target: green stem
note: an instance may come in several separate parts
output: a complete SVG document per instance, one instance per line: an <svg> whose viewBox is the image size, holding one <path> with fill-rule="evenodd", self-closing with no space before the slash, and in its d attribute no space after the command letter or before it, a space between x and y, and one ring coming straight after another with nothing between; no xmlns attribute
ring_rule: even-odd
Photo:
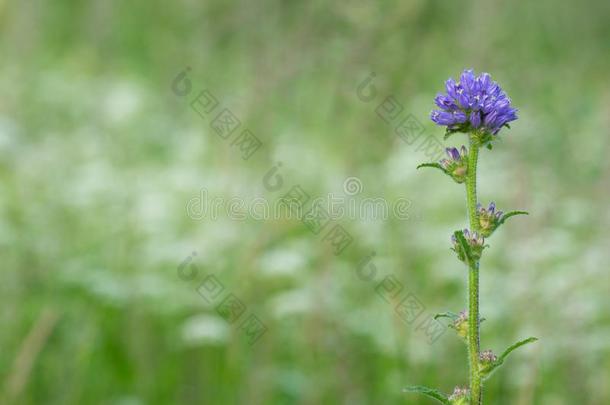
<svg viewBox="0 0 610 405"><path fill-rule="evenodd" d="M481 380L479 369L480 341L479 318L479 262L469 263L469 288L468 295L469 299L468 336L468 344L470 375L470 385L471 405L482 405ZM468 164L466 184L468 210L471 232L478 232L479 228L476 216L477 197L476 188L476 175L479 146L477 142L471 138L470 147L470 152L468 158Z"/></svg>

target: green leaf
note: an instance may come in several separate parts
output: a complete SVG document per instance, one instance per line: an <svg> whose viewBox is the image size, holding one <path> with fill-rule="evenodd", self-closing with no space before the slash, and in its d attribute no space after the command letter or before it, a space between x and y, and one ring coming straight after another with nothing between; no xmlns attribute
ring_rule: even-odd
<svg viewBox="0 0 610 405"><path fill-rule="evenodd" d="M498 225L500 225L504 223L507 219L513 216L520 215L528 215L530 214L526 211L510 211L503 215L498 223Z"/></svg>
<svg viewBox="0 0 610 405"><path fill-rule="evenodd" d="M452 320L453 321L457 320L459 317L459 315L455 313L448 311L443 313L438 313L434 315L433 319L436 320L440 318L448 318Z"/></svg>
<svg viewBox="0 0 610 405"><path fill-rule="evenodd" d="M424 167L430 167L439 169L445 173L446 175L447 173L447 171L438 163L424 163L417 166L417 169Z"/></svg>
<svg viewBox="0 0 610 405"><path fill-rule="evenodd" d="M518 348L526 344L531 343L532 343L538 340L538 338L534 337L530 337L528 338L520 341L507 348L499 358L498 361L503 362L508 355L513 351Z"/></svg>
<svg viewBox="0 0 610 405"><path fill-rule="evenodd" d="M433 319L438 320L436 319L443 318L448 318L452 320L453 321L457 320L459 318L459 314L449 311L442 313L438 313L434 315ZM483 317L480 317L480 321L481 323L487 319Z"/></svg>
<svg viewBox="0 0 610 405"><path fill-rule="evenodd" d="M506 358L511 352L524 345L534 342L539 339L535 337L530 337L520 341L507 348L498 359L487 367L481 370L481 375L486 379L490 377L493 371L494 371L503 364Z"/></svg>
<svg viewBox="0 0 610 405"><path fill-rule="evenodd" d="M441 392L437 390L422 386L411 386L403 389L403 392L414 392L423 394L438 401L443 404L450 404L447 396Z"/></svg>
<svg viewBox="0 0 610 405"><path fill-rule="evenodd" d="M465 255L466 261L469 266L473 263L472 257L473 257L471 248L469 244L467 242L463 234L463 231L458 230L453 233L456 238Z"/></svg>

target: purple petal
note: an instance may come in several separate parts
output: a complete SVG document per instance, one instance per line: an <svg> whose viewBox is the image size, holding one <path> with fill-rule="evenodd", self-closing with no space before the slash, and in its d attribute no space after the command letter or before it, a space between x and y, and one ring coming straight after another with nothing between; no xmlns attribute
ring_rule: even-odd
<svg viewBox="0 0 610 405"><path fill-rule="evenodd" d="M450 113L442 111L434 110L433 112L432 110L430 117L432 121L439 125L450 125L454 123L454 121L452 113Z"/></svg>
<svg viewBox="0 0 610 405"><path fill-rule="evenodd" d="M452 159L456 161L460 160L460 156L459 152L457 148L453 147L454 148L446 148L446 152L449 156Z"/></svg>
<svg viewBox="0 0 610 405"><path fill-rule="evenodd" d="M489 74L487 73L483 73L479 76L478 80L480 84L481 90L481 91L485 91L487 90L491 83L491 78Z"/></svg>
<svg viewBox="0 0 610 405"><path fill-rule="evenodd" d="M459 85L456 88L456 92L457 96L456 98L460 106L464 108L468 108L470 103L469 97L467 92L465 92L464 88Z"/></svg>
<svg viewBox="0 0 610 405"><path fill-rule="evenodd" d="M464 112L460 111L457 111L453 113L454 118L457 124L458 123L462 123L466 122L467 118L466 114Z"/></svg>
<svg viewBox="0 0 610 405"><path fill-rule="evenodd" d="M474 73L472 69L467 69L469 70L464 70L460 78L460 85L465 89L469 91L473 89L474 88L475 78Z"/></svg>
<svg viewBox="0 0 610 405"><path fill-rule="evenodd" d="M442 94L438 94L435 98L435 104L440 108L446 111L450 111L456 109L457 109L457 105L449 98L446 96Z"/></svg>
<svg viewBox="0 0 610 405"><path fill-rule="evenodd" d="M470 120L469 118L471 125L475 128L479 128L481 124L481 114L477 111L472 111L470 115Z"/></svg>
<svg viewBox="0 0 610 405"><path fill-rule="evenodd" d="M456 85L455 81L451 78L445 82L446 90L447 94L450 98L455 99L457 98L456 89Z"/></svg>

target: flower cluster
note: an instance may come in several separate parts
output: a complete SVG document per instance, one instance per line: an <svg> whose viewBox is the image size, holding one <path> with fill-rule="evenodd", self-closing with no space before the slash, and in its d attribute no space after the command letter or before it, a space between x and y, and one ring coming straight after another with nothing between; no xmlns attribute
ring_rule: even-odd
<svg viewBox="0 0 610 405"><path fill-rule="evenodd" d="M479 223L480 229L480 233L485 237L489 237L493 232L499 225L504 211L496 211L496 207L494 202L491 202L487 208L483 207L481 204L477 204L477 218Z"/></svg>
<svg viewBox="0 0 610 405"><path fill-rule="evenodd" d="M457 334L461 337L465 339L467 338L468 328L468 313L465 309L459 313L457 318L453 322L450 326L455 329Z"/></svg>
<svg viewBox="0 0 610 405"><path fill-rule="evenodd" d="M468 405L469 402L470 392L468 388L455 387L453 392L448 398L451 404L456 405Z"/></svg>
<svg viewBox="0 0 610 405"><path fill-rule="evenodd" d="M486 350L480 353L480 361L482 366L485 366L495 362L497 358L493 352L492 350Z"/></svg>
<svg viewBox="0 0 610 405"><path fill-rule="evenodd" d="M458 84L451 78L446 81L446 94L438 94L434 103L441 109L432 111L431 118L436 124L447 127L448 132L478 132L495 135L510 122L517 119L516 109L512 107L511 101L497 83L492 81L490 75L485 73L475 77L473 69L463 71Z"/></svg>
<svg viewBox="0 0 610 405"><path fill-rule="evenodd" d="M468 161L468 152L465 146L462 146L459 151L457 148L446 148L446 152L449 158L450 159L441 159L439 163L448 175L449 175L458 183L463 183L466 179Z"/></svg>
<svg viewBox="0 0 610 405"><path fill-rule="evenodd" d="M451 240L453 245L452 250L456 252L458 256L459 260L460 260L466 263L469 261L467 259L469 254L471 259L476 261L480 259L482 255L483 249L486 247L484 238L479 233L475 232L471 233L468 229L464 229L462 232L463 235L469 248L469 252L464 251L462 246L456 238L455 234L451 236Z"/></svg>

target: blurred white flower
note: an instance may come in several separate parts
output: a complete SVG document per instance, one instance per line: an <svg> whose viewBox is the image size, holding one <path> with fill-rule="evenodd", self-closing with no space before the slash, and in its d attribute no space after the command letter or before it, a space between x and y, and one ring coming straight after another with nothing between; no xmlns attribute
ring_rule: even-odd
<svg viewBox="0 0 610 405"><path fill-rule="evenodd" d="M227 342L229 331L229 326L226 321L219 317L212 315L205 314L194 316L186 320L182 327L182 336L184 344L188 346L221 345Z"/></svg>

